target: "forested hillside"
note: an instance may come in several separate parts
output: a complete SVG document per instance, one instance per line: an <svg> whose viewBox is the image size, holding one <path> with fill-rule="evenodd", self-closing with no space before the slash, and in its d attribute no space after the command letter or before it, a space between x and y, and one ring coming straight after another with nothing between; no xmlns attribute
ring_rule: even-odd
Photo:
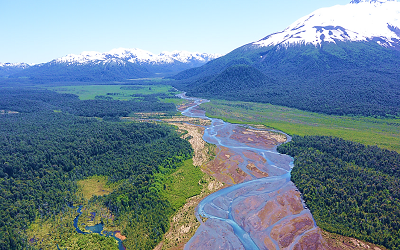
<svg viewBox="0 0 400 250"><path fill-rule="evenodd" d="M291 155L295 158L295 165L292 171L292 180L299 189L307 205L310 209L318 225L327 231L347 236L354 237L384 246L390 249L400 249L400 156L397 152L384 150L374 146L365 146L361 144L332 137L308 136L302 137L294 136L292 142L282 145L278 148L279 152Z"/></svg>
<svg viewBox="0 0 400 250"><path fill-rule="evenodd" d="M25 231L35 219L52 218L64 212L66 208L80 201L75 194L77 190L77 181L94 175L107 176L109 183L118 183L118 189L103 200L92 201L103 204L118 218L129 216L139 222L124 234L128 235L131 247L135 245L146 246L142 249L152 249L169 227L169 219L175 208L155 187L154 173L170 173L185 160L190 159L192 155L192 149L188 141L181 139L173 127L153 123L115 122L77 116L97 116L101 115L118 116L121 108L125 112L136 108L141 111L162 110L170 110L170 105L160 106L159 102L151 106L136 102L95 101L91 102L79 101L76 96L60 94L48 91L24 90L3 90L0 94L0 110L4 110L0 117L0 249L20 249L33 247L26 237ZM115 107L114 111L110 112L107 107ZM111 113L101 113L107 110Z"/></svg>
<svg viewBox="0 0 400 250"><path fill-rule="evenodd" d="M255 48L250 45L246 45L233 51L225 56L212 61L201 67L188 70L172 77L179 82L174 85L180 89L187 91L188 95L229 100L268 103L328 114L343 115L386 116L400 116L400 73L398 65L400 64L400 52L382 47L376 44L357 42L350 43L342 42L335 43L325 43L320 46L311 45L282 47L277 46L271 47Z"/></svg>
<svg viewBox="0 0 400 250"><path fill-rule="evenodd" d="M60 63L49 62L44 64L35 65L31 67L10 76L10 78L26 77L34 81L48 82L49 83L56 81L63 81L61 82L70 81L84 82L103 81L109 81L124 80L128 78L141 78L153 76L154 75L142 66L127 62L119 63L121 62L110 62L103 64L87 64L89 65Z"/></svg>

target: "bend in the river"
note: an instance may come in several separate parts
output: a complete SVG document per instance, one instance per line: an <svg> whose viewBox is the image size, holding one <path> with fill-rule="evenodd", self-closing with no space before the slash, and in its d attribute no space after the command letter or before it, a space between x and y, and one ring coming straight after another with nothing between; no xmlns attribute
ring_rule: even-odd
<svg viewBox="0 0 400 250"><path fill-rule="evenodd" d="M112 237L118 242L118 246L119 250L125 250L125 248L122 243L122 240L118 238L115 236L115 232L109 232L103 231L103 223L100 223L93 226L86 226L85 229L87 230L86 232L81 230L78 225L79 218L82 214L82 213L81 209L84 207L81 205L77 208L77 212L78 214L75 218L73 222L75 228L78 234L87 234L96 233L102 236L107 237ZM57 248L60 249L58 246L57 244Z"/></svg>
<svg viewBox="0 0 400 250"><path fill-rule="evenodd" d="M211 125L206 127L203 138L206 142L217 145L218 149L216 159L207 165L203 170L229 186L212 194L201 201L196 210L196 217L202 223L195 234L185 246L185 249L308 249L308 246L320 246L323 250L325 244L318 228L309 210L305 208L299 193L295 186L290 180L290 172L293 165L293 160L290 156L279 154L276 150L277 145L291 139L289 136L277 131L260 129L225 122L220 119L207 118L205 112L198 109L199 105L209 101L204 99L186 97L183 92L180 97L193 103L181 113L186 116L211 120Z"/></svg>

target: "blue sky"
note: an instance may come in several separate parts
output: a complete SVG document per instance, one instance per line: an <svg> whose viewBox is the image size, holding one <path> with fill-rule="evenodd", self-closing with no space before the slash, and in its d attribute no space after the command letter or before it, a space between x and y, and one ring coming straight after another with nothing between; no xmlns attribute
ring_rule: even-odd
<svg viewBox="0 0 400 250"><path fill-rule="evenodd" d="M281 0L277 1L261 0L119 0L0 0L0 62L14 62L41 63L73 53L78 54L84 51L94 51L105 52L115 48L139 48L155 53L163 51L182 50L224 54L240 46L260 39L272 33L282 30L299 18L319 8L347 4L351 0Z"/></svg>

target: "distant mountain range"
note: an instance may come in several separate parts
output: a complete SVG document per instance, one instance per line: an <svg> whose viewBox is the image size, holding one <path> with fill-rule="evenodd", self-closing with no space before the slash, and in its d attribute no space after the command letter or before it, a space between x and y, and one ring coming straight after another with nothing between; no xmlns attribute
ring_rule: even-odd
<svg viewBox="0 0 400 250"><path fill-rule="evenodd" d="M6 76L11 78L26 77L33 79L53 81L95 81L100 80L104 81L115 80L123 80L131 78L160 77L171 75L187 69L200 66L222 55L183 51L163 52L157 55L147 51L139 49L129 49L119 48L103 53L91 51L92 52L82 52L80 55L70 54L64 57L58 58L46 63L34 65L22 64L14 64L6 63L0 64L0 77Z"/></svg>
<svg viewBox="0 0 400 250"><path fill-rule="evenodd" d="M31 66L31 65L24 63L0 63L0 77L2 77L12 75L18 72Z"/></svg>
<svg viewBox="0 0 400 250"><path fill-rule="evenodd" d="M395 0L353 0L348 4L319 9L295 22L283 31L271 34L259 40L242 46L223 56L212 54L178 51L161 53L157 55L138 49L114 49L107 53L93 52L84 52L78 55L69 55L41 64L31 66L26 64L0 64L0 77L17 78L28 78L34 81L50 82L61 81L117 81L153 77L169 77L177 88L187 91L189 95L232 100L253 101L282 105L311 111L343 115L400 116L400 3Z"/></svg>
<svg viewBox="0 0 400 250"><path fill-rule="evenodd" d="M271 34L260 40L240 47L227 54L200 67L184 71L171 78L179 81L175 86L187 91L189 95L235 100L264 102L331 114L355 114L381 116L400 116L400 3L394 0L353 0L349 4L320 9L298 20L281 32Z"/></svg>

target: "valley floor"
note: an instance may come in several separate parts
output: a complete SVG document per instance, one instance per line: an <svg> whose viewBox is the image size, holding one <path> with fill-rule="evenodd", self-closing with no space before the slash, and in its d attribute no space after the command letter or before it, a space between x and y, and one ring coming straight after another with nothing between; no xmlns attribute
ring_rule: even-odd
<svg viewBox="0 0 400 250"><path fill-rule="evenodd" d="M215 169L215 162L226 162L230 153L222 148L214 148L215 152L216 158L211 161L205 158L204 146L205 142L201 139L204 129L198 125L207 125L207 122L201 121L191 118L176 118L169 121L180 122L185 122L178 125L179 129L189 131L186 135L192 137L190 141L195 151L194 159L200 159L196 161L202 167L203 171L215 177L217 181L208 179L208 189L203 186L202 194L188 199L186 204L176 213L171 222L171 228L166 234L163 241L154 249L183 249L185 245L188 241L200 224L194 215L194 210L201 199L211 192L217 190L222 187L222 183L227 183L226 179L220 177L218 170L226 173L226 169ZM334 250L339 249L367 249L382 250L386 248L352 238L333 234L319 229L323 244L315 249L330 249ZM310 247L306 249L312 249L317 246L313 240L307 242L303 242L303 246ZM250 136L247 140L254 142L258 137ZM238 180L233 182L245 180L238 174ZM264 126L257 122L255 126L262 128ZM206 104L206 110L210 108L213 104ZM247 139L249 131L242 133ZM234 177L235 173L233 172L227 175ZM211 188L216 185L218 188ZM229 119L233 119L230 115ZM245 111L243 114L247 114ZM231 180L235 179L227 178ZM228 114L229 112L224 113Z"/></svg>

